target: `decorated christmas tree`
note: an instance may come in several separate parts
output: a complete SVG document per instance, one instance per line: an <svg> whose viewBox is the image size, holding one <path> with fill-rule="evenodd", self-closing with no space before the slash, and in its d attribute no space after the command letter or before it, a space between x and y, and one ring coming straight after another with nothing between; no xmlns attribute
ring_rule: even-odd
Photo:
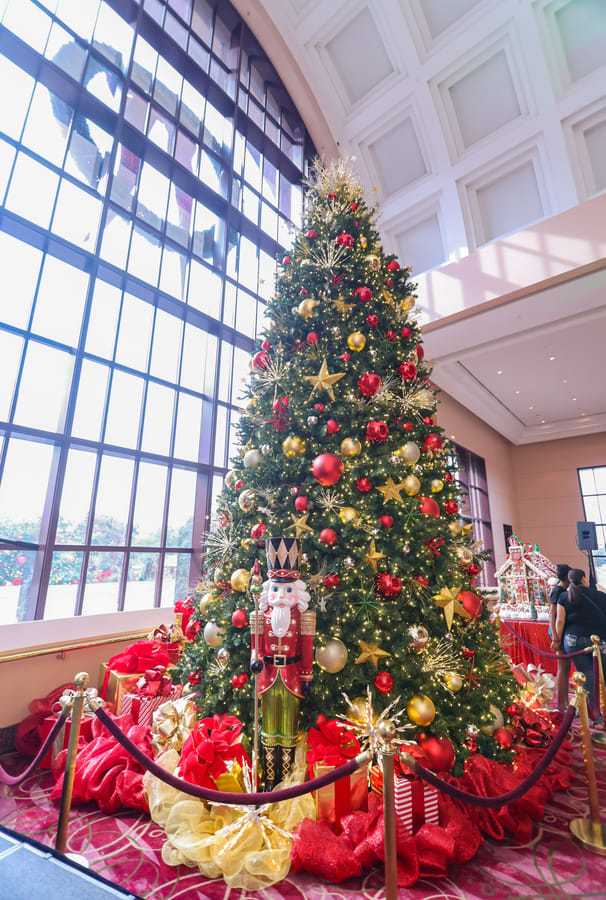
<svg viewBox="0 0 606 900"><path fill-rule="evenodd" d="M281 261L275 294L267 309L267 328L252 359L239 422L239 447L218 502L218 517L206 537L203 580L196 592L179 676L197 689L200 716L226 711L238 717L252 736L256 684L266 656L250 664L255 587L279 561L267 559L266 539L292 538L300 556L287 564L305 584L315 621L312 691L301 697L298 727L304 732L321 716L346 717L360 724L387 709L405 729L406 740L418 740L438 769L460 772L466 756L478 752L492 758L508 759L513 736L503 725L517 688L483 599L472 587L485 557L459 516L460 491L454 454L437 422L437 401L414 312L415 299L409 271L383 250L376 225L376 209L365 202L360 185L342 162L325 167L317 163L307 183L304 224L288 256ZM256 560L261 574L251 579Z"/></svg>

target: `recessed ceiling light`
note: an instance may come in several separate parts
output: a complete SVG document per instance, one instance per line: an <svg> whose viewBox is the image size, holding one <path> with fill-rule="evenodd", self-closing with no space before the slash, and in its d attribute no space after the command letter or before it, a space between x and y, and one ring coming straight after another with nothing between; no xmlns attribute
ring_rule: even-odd
<svg viewBox="0 0 606 900"><path fill-rule="evenodd" d="M550 358L549 356L549 361L554 361L555 359L554 355L553 357L552 355Z"/></svg>
<svg viewBox="0 0 606 900"><path fill-rule="evenodd" d="M499 375L503 374L502 370L497 370L497 374Z"/></svg>
<svg viewBox="0 0 606 900"><path fill-rule="evenodd" d="M563 379L562 382L563 384L567 384L567 379Z"/></svg>
<svg viewBox="0 0 606 900"><path fill-rule="evenodd" d="M529 405L529 410L533 410L534 408L535 407L531 405L530 407Z"/></svg>
<svg viewBox="0 0 606 900"><path fill-rule="evenodd" d="M542 419L541 422L541 424L545 424L546 422L546 420Z"/></svg>
<svg viewBox="0 0 606 900"><path fill-rule="evenodd" d="M517 395L521 394L520 393L520 390L516 390L515 393Z"/></svg>
<svg viewBox="0 0 606 900"><path fill-rule="evenodd" d="M573 401L576 401L577 399L574 395L572 398Z"/></svg>

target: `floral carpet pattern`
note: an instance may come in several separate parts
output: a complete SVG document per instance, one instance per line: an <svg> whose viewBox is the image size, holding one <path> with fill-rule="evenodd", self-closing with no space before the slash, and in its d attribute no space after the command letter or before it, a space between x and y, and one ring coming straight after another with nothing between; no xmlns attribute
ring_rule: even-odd
<svg viewBox="0 0 606 900"><path fill-rule="evenodd" d="M399 888L398 900L558 900L584 897L588 900L606 900L606 858L580 846L571 836L569 824L573 818L589 818L589 802L577 724L571 734L573 750L572 764L577 776L569 791L556 793L547 805L544 820L536 825L533 838L524 844L509 840L498 842L487 839L473 860L466 865L451 865L447 878L421 879L413 888ZM220 880L211 880L184 866L173 868L163 863L160 853L165 837L164 831L143 814L125 810L112 817L102 813L95 804L72 807L68 832L68 852L84 855L93 870L145 900L340 900L348 898L383 900L385 893L382 870L371 870L363 877L349 880L339 885L325 884L306 874L292 874L277 885L254 893L229 888ZM40 770L16 787L0 787L0 824L50 847L54 846L60 804L48 798L54 782L49 770ZM594 747L602 822L606 822L606 749ZM16 758L6 757L1 761L6 768L16 765Z"/></svg>

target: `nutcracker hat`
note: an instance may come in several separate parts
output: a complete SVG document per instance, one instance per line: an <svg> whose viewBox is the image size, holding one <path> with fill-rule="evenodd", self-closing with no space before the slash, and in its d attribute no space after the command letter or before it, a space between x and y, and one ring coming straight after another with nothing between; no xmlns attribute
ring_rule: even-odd
<svg viewBox="0 0 606 900"><path fill-rule="evenodd" d="M284 582L297 580L300 576L299 567L299 559L300 551L299 542L296 538L275 537L266 539L266 548L268 576L272 581Z"/></svg>

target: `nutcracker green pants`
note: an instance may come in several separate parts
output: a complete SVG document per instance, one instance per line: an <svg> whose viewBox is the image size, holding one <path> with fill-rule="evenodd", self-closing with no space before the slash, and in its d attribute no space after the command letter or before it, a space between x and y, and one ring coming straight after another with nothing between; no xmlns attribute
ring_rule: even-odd
<svg viewBox="0 0 606 900"><path fill-rule="evenodd" d="M299 699L287 690L279 676L272 687L262 695L262 738L265 746L276 746L291 747L296 745L298 728Z"/></svg>

